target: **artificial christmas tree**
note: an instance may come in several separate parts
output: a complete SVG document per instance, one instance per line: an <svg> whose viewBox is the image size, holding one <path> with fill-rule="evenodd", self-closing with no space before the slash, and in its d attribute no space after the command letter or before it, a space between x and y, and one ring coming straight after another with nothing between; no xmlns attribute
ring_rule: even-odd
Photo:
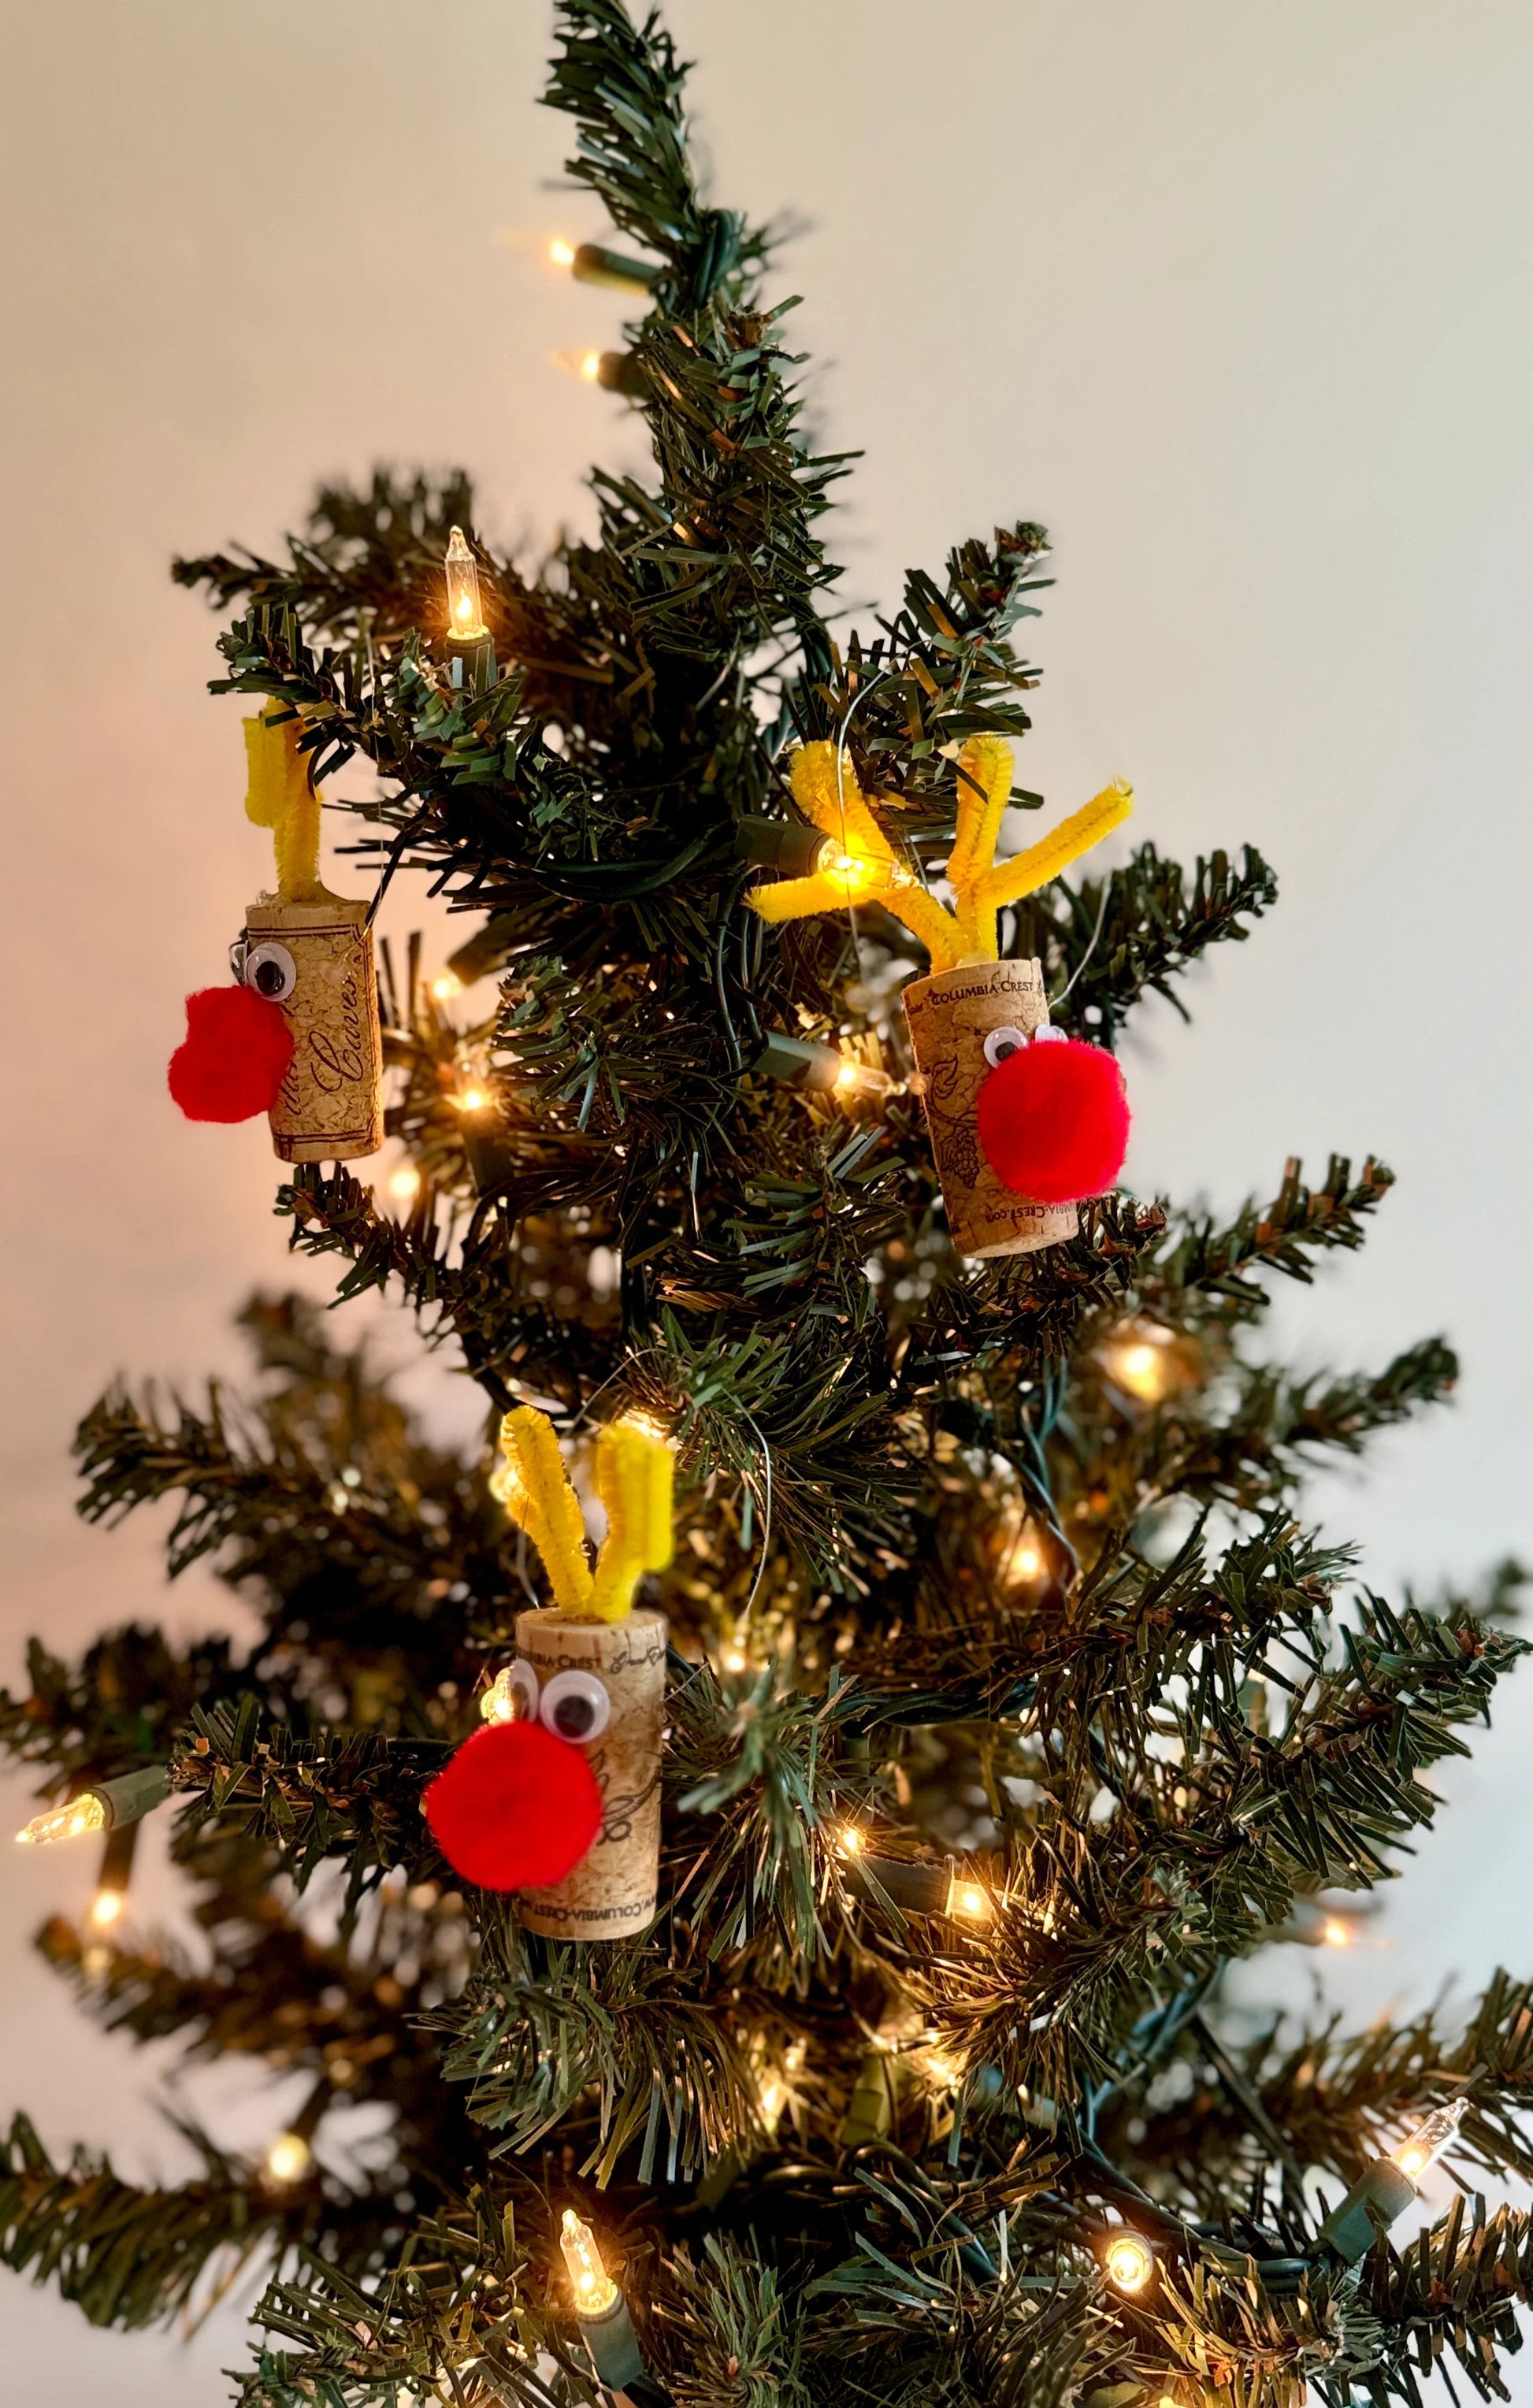
<svg viewBox="0 0 1533 2408"><path fill-rule="evenodd" d="M114 1630L72 1666L34 1648L32 1696L0 1704L0 1735L54 1800L36 1837L106 1851L96 1929L50 1923L43 1949L108 2028L306 2073L308 2103L253 2164L205 2143L199 2179L157 2192L85 2156L59 2167L18 2119L0 2180L2 2248L105 2323L150 2323L270 2259L249 2403L592 2399L598 2385L715 2408L826 2400L1010 2403L1413 2399L1435 2363L1494 2393L1533 2271L1526 2215L1468 2202L1394 2245L1433 2158L1524 2180L1533 1990L1503 1976L1461 2025L1247 2032L1224 1995L1230 1964L1315 1935L1325 1893L1369 1888L1435 1810L1426 1779L1517 1658L1506 1577L1437 1612L1361 1596L1294 1512L1301 1469L1443 1395L1454 1361L1428 1341L1372 1375L1296 1382L1252 1356L1268 1280L1358 1243L1389 1174L1340 1163L1226 1225L1093 1189L1110 1150L1036 1142L1003 1087L1071 1140L1037 1026L1110 1053L1127 1011L1274 900L1261 859L1176 867L1145 843L1107 877L989 889L1025 1010L975 1033L996 1088L972 1158L1069 1165L1050 1242L987 1261L953 1249L900 995L988 948L973 917L1033 675L1014 647L1047 548L1030 523L960 547L871 639L833 640L819 523L842 462L805 452L763 235L696 196L669 44L609 0L566 0L549 99L579 122L575 177L604 198L623 249L572 247L568 265L643 300L611 390L632 397L653 437L655 481L596 476L599 532L530 581L484 546L462 480L327 492L288 564L213 556L177 571L235 611L219 690L243 692L305 772L297 807L360 752L385 789L358 822L384 876L423 868L468 919L451 976L383 961L388 1125L409 1162L375 1194L328 1156L279 1191L296 1246L408 1302L485 1391L485 1448L465 1462L432 1445L333 1326L294 1298L249 1307L256 1393L169 1420L114 1392L80 1430L88 1514L175 1498L170 1569L209 1557L264 1619L253 1650ZM615 1656L556 1662L541 1637L575 1631L601 1591L604 1637L667 1622L657 1909L629 1936L566 1939L500 1870L552 1883L614 1802L579 1741L623 1710ZM625 1426L675 1467L675 1533L611 1470L608 1551L592 1569L564 1488L621 1449ZM149 1813L173 1823L203 1950L134 1931L131 1845ZM461 1826L427 1801L490 1745L496 1762L558 1766L524 1814L487 1783ZM387 2110L384 2136L337 2165L350 2102ZM494 974L494 1015L460 1025L456 984ZM805 917L768 901L776 881L824 882ZM834 769L835 833L795 801ZM511 1856L564 1819L562 1860ZM476 1811L497 1846L469 1865Z"/></svg>

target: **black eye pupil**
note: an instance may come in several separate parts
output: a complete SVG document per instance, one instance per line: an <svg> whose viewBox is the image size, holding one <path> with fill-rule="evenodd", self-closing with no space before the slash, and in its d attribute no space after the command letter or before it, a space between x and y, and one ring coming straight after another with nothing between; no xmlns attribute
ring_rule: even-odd
<svg viewBox="0 0 1533 2408"><path fill-rule="evenodd" d="M279 996L284 984L284 975L281 966L275 961L268 960L257 963L252 982L260 993L268 996Z"/></svg>
<svg viewBox="0 0 1533 2408"><path fill-rule="evenodd" d="M552 1718L559 1734L570 1740L579 1740L590 1730L595 1718L595 1711L590 1699L578 1693L558 1699L553 1706Z"/></svg>

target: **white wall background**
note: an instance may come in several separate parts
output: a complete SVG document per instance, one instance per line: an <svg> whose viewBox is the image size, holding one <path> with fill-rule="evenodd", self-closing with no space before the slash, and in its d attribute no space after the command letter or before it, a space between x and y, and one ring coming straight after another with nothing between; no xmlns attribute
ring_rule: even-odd
<svg viewBox="0 0 1533 2408"><path fill-rule="evenodd" d="M1382 1448L1369 1479L1319 1494L1331 1530L1361 1534L1370 1578L1396 1590L1533 1543L1528 1480L1526 1100L1529 552L1533 533L1533 16L1516 0L673 0L722 200L808 217L778 281L809 296L800 319L826 441L867 450L836 538L852 597L889 604L902 566L1021 513L1051 525L1061 580L1035 641L1047 671L1024 772L1063 810L1121 771L1139 788L1141 830L1176 854L1254 838L1282 869L1280 914L1196 982L1196 1025L1147 1011L1135 1044L1135 1183L1231 1200L1277 1178L1285 1154L1379 1150L1402 1176L1367 1254L1284 1308L1284 1329L1309 1356L1367 1362L1440 1326L1467 1361L1457 1404ZM105 1620L162 1611L150 1532L89 1533L74 1523L65 1448L75 1416L118 1368L192 1378L234 1361L226 1316L250 1283L288 1278L264 1131L189 1128L162 1088L184 990L216 976L265 841L242 822L238 705L207 700L212 625L164 575L171 549L277 541L320 471L364 472L377 457L467 463L482 481L487 529L534 538L583 511L583 464L635 450L621 407L551 370L552 349L614 339L622 303L549 276L496 229L601 231L593 208L551 197L563 127L533 106L549 31L543 0L270 0L258 13L171 0L11 10L0 165L7 205L4 615L6 1184L6 1672L31 1628L72 1647ZM1533 1962L1533 1678L1445 1787L1454 1804L1384 1918L1393 1951L1326 1961L1333 1990L1358 2012ZM50 2143L107 2141L132 2172L180 2163L144 2100L160 2069L75 2024L26 1944L43 1911L79 1904L90 1868L58 1854L1 1862L0 2103L27 2102ZM67 2408L186 2408L218 2400L244 2345L232 2310L192 2344L105 2335L9 2276L1 2287L9 2396ZM231 1612L212 1584L188 1580L169 1608L178 1626ZM269 2132L279 2100L220 2106L229 2135Z"/></svg>

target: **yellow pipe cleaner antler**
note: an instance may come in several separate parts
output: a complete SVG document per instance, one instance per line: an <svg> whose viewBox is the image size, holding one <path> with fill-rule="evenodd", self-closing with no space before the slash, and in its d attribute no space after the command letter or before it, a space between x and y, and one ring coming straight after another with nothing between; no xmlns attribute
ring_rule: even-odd
<svg viewBox="0 0 1533 2408"><path fill-rule="evenodd" d="M256 717L244 720L248 767L247 816L254 824L272 829L277 875L277 898L279 903L324 902L333 899L319 876L321 806L309 780L309 756L299 752L302 721L283 703L274 700Z"/></svg>
<svg viewBox="0 0 1533 2408"><path fill-rule="evenodd" d="M945 872L958 901L955 913L946 910L895 855L844 760L838 784L837 745L825 739L805 744L792 756L791 780L795 799L807 818L842 849L812 875L758 886L746 898L764 918L774 924L864 903L881 902L928 948L933 972L998 956L997 916L1000 910L1045 885L1126 819L1132 809L1132 788L1121 780L1106 789L1038 843L996 866L994 857L1003 811L1011 789L1012 748L999 737L981 736L967 742L959 758L960 784L956 835Z"/></svg>
<svg viewBox="0 0 1533 2408"><path fill-rule="evenodd" d="M597 1490L608 1514L608 1528L592 1569L585 1551L583 1518L550 1418L538 1409L523 1405L505 1414L499 1433L503 1464L490 1478L491 1492L529 1536L542 1559L559 1610L572 1618L619 1622L630 1612L639 1579L668 1565L673 1550L672 1504L674 1456L668 1440L638 1419L622 1419L602 1427L596 1444Z"/></svg>

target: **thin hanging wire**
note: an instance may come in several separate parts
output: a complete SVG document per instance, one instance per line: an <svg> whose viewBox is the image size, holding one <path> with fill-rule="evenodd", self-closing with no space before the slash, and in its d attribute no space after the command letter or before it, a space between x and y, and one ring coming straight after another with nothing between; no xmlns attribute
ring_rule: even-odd
<svg viewBox="0 0 1533 2408"><path fill-rule="evenodd" d="M1050 999L1050 1011L1066 1000L1090 961L1103 932L1106 913L1111 892L1110 875L1103 880L1102 895L1093 935L1074 971L1062 989Z"/></svg>
<svg viewBox="0 0 1533 2408"><path fill-rule="evenodd" d="M836 751L836 781L843 860L849 856L846 829L844 794L844 762L847 733L854 711L894 673L887 668L865 685L859 686L839 724ZM849 881L847 906L859 981L866 986L866 974L855 906L851 894Z"/></svg>

